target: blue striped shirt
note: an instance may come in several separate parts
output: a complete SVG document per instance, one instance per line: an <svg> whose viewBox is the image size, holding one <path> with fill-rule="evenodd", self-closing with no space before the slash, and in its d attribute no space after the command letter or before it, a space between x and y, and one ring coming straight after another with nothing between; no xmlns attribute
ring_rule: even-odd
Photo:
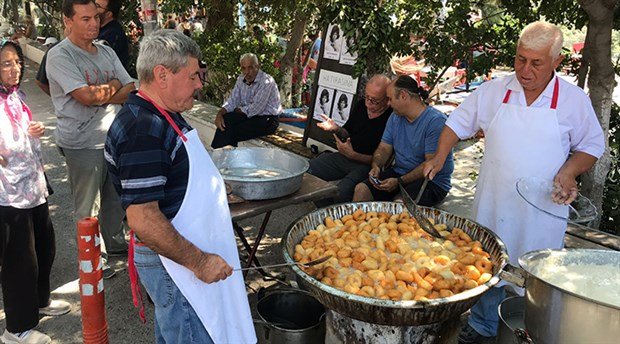
<svg viewBox="0 0 620 344"><path fill-rule="evenodd" d="M108 132L105 147L105 156L108 167L109 175L120 196L122 205L124 209L133 204L142 204L158 200L160 210L168 219L172 219L178 212L186 192L189 172L189 163L187 153L181 139L164 117L160 115L154 106L133 92L129 95L125 104L114 120ZM170 113L171 117L181 130L185 133L192 129L182 116L177 113Z"/></svg>
<svg viewBox="0 0 620 344"><path fill-rule="evenodd" d="M222 106L228 112L233 112L235 108L238 108L249 117L265 115L271 116L275 116L280 114L282 110L280 102L280 97L277 85L274 79L269 75L260 69L254 81L249 85L245 83L243 74L238 77L234 87L230 96Z"/></svg>

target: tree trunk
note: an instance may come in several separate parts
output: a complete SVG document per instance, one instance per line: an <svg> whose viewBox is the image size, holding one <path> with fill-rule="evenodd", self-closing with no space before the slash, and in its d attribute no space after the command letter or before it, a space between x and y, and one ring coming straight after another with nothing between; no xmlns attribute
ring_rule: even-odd
<svg viewBox="0 0 620 344"><path fill-rule="evenodd" d="M212 5L209 9L208 16L209 20L207 22L205 30L211 30L222 26L226 27L230 27L236 23L235 16L236 1L226 0L221 1L211 1Z"/></svg>
<svg viewBox="0 0 620 344"><path fill-rule="evenodd" d="M599 217L594 223L594 227L598 227L601 215L605 183L611 162L608 143L610 116L612 101L612 95L615 85L613 65L611 59L611 36L613 25L614 10L618 7L620 0L578 0L579 4L585 11L589 18L585 43L588 54L589 65L588 86L591 102L599 120L603 131L606 149L604 154L590 171L582 177L582 191L584 195L592 200L598 209Z"/></svg>
<svg viewBox="0 0 620 344"><path fill-rule="evenodd" d="M309 18L308 14L303 11L297 10L294 20L290 38L288 42L286 51L281 60L280 70L283 76L280 88L281 101L285 107L290 107L292 103L292 87L293 71L295 64L295 59L303 41L306 25Z"/></svg>
<svg viewBox="0 0 620 344"><path fill-rule="evenodd" d="M583 89L585 88L585 84L589 69L589 50L584 46L582 49L582 54L581 61L578 73L578 84L577 82L578 87L582 88Z"/></svg>

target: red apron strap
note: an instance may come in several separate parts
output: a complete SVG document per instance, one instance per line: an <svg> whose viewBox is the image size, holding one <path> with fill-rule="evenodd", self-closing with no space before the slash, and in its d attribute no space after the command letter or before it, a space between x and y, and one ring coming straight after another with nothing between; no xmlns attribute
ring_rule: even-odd
<svg viewBox="0 0 620 344"><path fill-rule="evenodd" d="M505 104L507 104L509 100L511 94L511 90L509 88L506 93L502 103Z"/></svg>
<svg viewBox="0 0 620 344"><path fill-rule="evenodd" d="M558 100L559 92L559 78L560 77L556 76L555 81L553 92L552 100L551 105L551 109L556 109Z"/></svg>
<svg viewBox="0 0 620 344"><path fill-rule="evenodd" d="M146 323L145 310L143 298L141 290L138 283L139 279L135 265L135 240L134 231L130 230L129 234L130 238L130 243L128 249L128 271L129 275L133 301L134 307L139 308L139 316L143 323Z"/></svg>
<svg viewBox="0 0 620 344"><path fill-rule="evenodd" d="M183 133L172 119L167 112L167 111L162 108L157 104L149 97L141 91L138 91L138 94L143 98L149 102L154 106L155 106L162 116L165 117L168 122L173 128L177 134L181 137L181 139L186 143L187 139Z"/></svg>

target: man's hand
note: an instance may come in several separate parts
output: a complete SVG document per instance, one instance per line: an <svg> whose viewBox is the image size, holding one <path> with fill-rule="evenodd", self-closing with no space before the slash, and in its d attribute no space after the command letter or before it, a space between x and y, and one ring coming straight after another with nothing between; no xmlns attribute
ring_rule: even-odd
<svg viewBox="0 0 620 344"><path fill-rule="evenodd" d="M369 172L369 176L371 176L378 179L381 171L380 167L376 166L373 166ZM371 181L372 183L372 180Z"/></svg>
<svg viewBox="0 0 620 344"><path fill-rule="evenodd" d="M203 253L198 261L196 266L191 269L197 278L206 283L214 283L225 279L233 273L232 269L223 258L215 254Z"/></svg>
<svg viewBox="0 0 620 344"><path fill-rule="evenodd" d="M218 129L222 131L225 131L225 124L224 120L223 115L222 115L218 113L216 116L215 120L215 124Z"/></svg>
<svg viewBox="0 0 620 344"><path fill-rule="evenodd" d="M398 186L398 179L396 178L390 178L383 180L380 184L376 185L372 184L376 189L388 192L391 192L395 190Z"/></svg>
<svg viewBox="0 0 620 344"><path fill-rule="evenodd" d="M355 152L353 149L351 142L349 137L346 141L341 141L338 136L335 134L332 136L334 136L337 146L338 152L344 156L350 159L352 159L353 156Z"/></svg>
<svg viewBox="0 0 620 344"><path fill-rule="evenodd" d="M436 156L431 159L424 162L423 165L423 176L427 176L429 180L432 180L436 174L440 172L445 162L445 159L441 159Z"/></svg>
<svg viewBox="0 0 620 344"><path fill-rule="evenodd" d="M317 124L318 127L326 131L331 132L337 131L339 127L335 122L335 121L324 114L319 115L321 116L322 122L318 123ZM338 138L337 141L338 143Z"/></svg>
<svg viewBox="0 0 620 344"><path fill-rule="evenodd" d="M574 176L561 171L554 177L554 189L552 193L552 199L555 203L560 204L568 205L577 197L578 191L577 184Z"/></svg>
<svg viewBox="0 0 620 344"><path fill-rule="evenodd" d="M45 127L41 122L35 121L31 121L29 124L28 130L28 134L33 137L35 138L39 138L44 135L45 131Z"/></svg>

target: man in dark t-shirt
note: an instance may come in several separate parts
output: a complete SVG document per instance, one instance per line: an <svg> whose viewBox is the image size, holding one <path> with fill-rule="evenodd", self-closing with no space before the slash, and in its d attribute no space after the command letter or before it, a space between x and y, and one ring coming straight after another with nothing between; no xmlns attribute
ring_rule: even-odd
<svg viewBox="0 0 620 344"><path fill-rule="evenodd" d="M339 203L351 201L356 184L368 178L373 153L380 141L385 127L392 110L389 106L386 90L390 82L389 78L383 75L375 75L368 82L365 88L365 98L361 100L354 106L346 123L341 128L332 119L322 114L324 121L318 124L319 128L333 133L337 144L338 152L322 154L310 161L309 173L327 181L340 180L338 184L339 191L338 196L332 201Z"/></svg>
<svg viewBox="0 0 620 344"><path fill-rule="evenodd" d="M113 49L126 70L128 69L129 59L129 43L125 32L119 21L117 20L119 15L122 4L121 0L95 0L100 17L100 29L98 37L98 40L103 41Z"/></svg>

